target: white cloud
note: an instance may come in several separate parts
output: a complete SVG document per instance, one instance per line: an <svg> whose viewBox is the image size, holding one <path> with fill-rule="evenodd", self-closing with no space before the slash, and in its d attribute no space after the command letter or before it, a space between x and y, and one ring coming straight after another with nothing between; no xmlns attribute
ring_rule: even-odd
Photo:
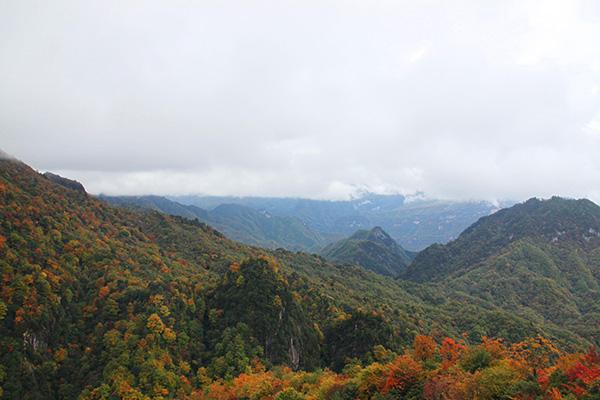
<svg viewBox="0 0 600 400"><path fill-rule="evenodd" d="M371 2L215 1L79 2L5 1L0 18L0 147L41 169L57 171L81 180L91 192L124 193L206 193L342 197L364 188L385 192L418 192L446 198L521 198L556 194L597 198L600 175L600 135L596 134L600 113L600 46L600 8L595 1L421 2L383 0Z"/></svg>
<svg viewBox="0 0 600 400"><path fill-rule="evenodd" d="M425 45L418 48L414 51L409 54L408 61L411 63L415 63L422 59L427 53L429 49L429 45Z"/></svg>

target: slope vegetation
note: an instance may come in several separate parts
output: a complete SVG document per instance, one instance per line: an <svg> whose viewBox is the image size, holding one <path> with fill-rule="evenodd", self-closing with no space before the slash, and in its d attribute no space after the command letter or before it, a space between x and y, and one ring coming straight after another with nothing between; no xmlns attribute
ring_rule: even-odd
<svg viewBox="0 0 600 400"><path fill-rule="evenodd" d="M490 302L533 321L550 321L597 342L600 338L600 216L600 207L587 200L572 200L555 197L548 200L532 199L484 218L469 228L456 240L446 245L436 245L422 251L408 269L404 278L419 282L436 282L447 290L464 292Z"/></svg>
<svg viewBox="0 0 600 400"><path fill-rule="evenodd" d="M406 251L399 245L380 227L376 227L370 230L359 230L348 238L327 246L320 252L324 257L334 262L358 265L380 274L391 276L396 276L403 272L411 261L414 254Z"/></svg>

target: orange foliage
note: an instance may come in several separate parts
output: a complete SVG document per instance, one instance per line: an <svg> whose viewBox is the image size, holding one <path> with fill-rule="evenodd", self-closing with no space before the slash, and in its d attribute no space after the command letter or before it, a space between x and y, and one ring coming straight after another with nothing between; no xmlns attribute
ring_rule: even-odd
<svg viewBox="0 0 600 400"><path fill-rule="evenodd" d="M463 374L453 375L448 374L446 375L437 375L426 381L423 390L423 400L462 400L468 398L469 390L471 383L472 376Z"/></svg>
<svg viewBox="0 0 600 400"><path fill-rule="evenodd" d="M534 371L547 367L555 359L562 355L552 342L540 336L527 339L519 343L512 345L510 349L511 357L515 360L522 363L531 370Z"/></svg>
<svg viewBox="0 0 600 400"><path fill-rule="evenodd" d="M260 373L248 374L242 374L233 380L233 391L236 398L252 398L259 399L266 398L271 394L278 391L281 387L281 382L277 379L273 379L272 372L258 372Z"/></svg>
<svg viewBox="0 0 600 400"><path fill-rule="evenodd" d="M110 288L107 286L103 286L99 291L98 297L101 299L105 298L109 293L110 292Z"/></svg>
<svg viewBox="0 0 600 400"><path fill-rule="evenodd" d="M581 398L595 385L600 384L600 371L599 358L593 348L586 354L576 354L570 357L562 356L554 364L539 369L531 376L529 368L533 364L548 360L554 349L546 341L536 338L513 345L509 352L500 340L484 338L480 345L468 347L464 344L449 338L443 339L439 351L441 362L436 363L435 352L437 348L433 339L427 336L420 336L413 345L415 351L406 353L387 363L374 363L366 366L354 365L345 367L344 374L337 374L329 370L315 372L293 371L286 366L269 372L255 360L252 372L242 374L230 381L204 382L203 388L193 393L192 398L201 400L266 399L275 399L281 394L309 399L321 399L334 398L349 385L353 385L356 399L373 399L382 395L392 398L410 395L427 400L456 400L486 398L509 395L516 400L533 400L531 392L515 393L513 384L523 380L539 385L539 399L558 400L563 398L562 393L569 392L568 398ZM462 352L485 348L496 358L493 364L475 372L463 369L457 361ZM562 373L568 379L566 383L554 383L550 377L556 372ZM522 364L527 368L514 367Z"/></svg>
<svg viewBox="0 0 600 400"><path fill-rule="evenodd" d="M419 335L415 337L413 344L414 355L416 359L421 360L427 360L433 357L437 348L437 345L434 340L429 336Z"/></svg>
<svg viewBox="0 0 600 400"><path fill-rule="evenodd" d="M498 359L502 357L506 353L506 348L503 343L503 339L492 339L485 336L482 339L482 347L495 358Z"/></svg>
<svg viewBox="0 0 600 400"><path fill-rule="evenodd" d="M221 382L216 382L211 384L208 388L206 397L199 397L214 400L231 400L235 399L233 392Z"/></svg>
<svg viewBox="0 0 600 400"><path fill-rule="evenodd" d="M15 316L15 324L19 324L23 322L24 319L23 316L25 314L25 310L24 310L21 308L20 308L16 311Z"/></svg>
<svg viewBox="0 0 600 400"><path fill-rule="evenodd" d="M563 398L560 392L557 388L552 388L548 394L547 399L550 400L558 400L563 399Z"/></svg>

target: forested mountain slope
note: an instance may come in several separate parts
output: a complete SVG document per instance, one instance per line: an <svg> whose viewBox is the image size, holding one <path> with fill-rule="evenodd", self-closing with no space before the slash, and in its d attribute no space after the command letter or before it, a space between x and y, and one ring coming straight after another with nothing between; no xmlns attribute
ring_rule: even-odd
<svg viewBox="0 0 600 400"><path fill-rule="evenodd" d="M0 359L3 381L1 385L7 398L77 398L85 388L100 389L105 385L130 385L149 395L167 388L182 387L178 382L183 366L204 354L202 318L205 312L205 301L202 292L218 277L210 271L227 269L230 261L225 253L248 252L204 224L181 222L155 213L143 215L113 208L81 192L59 186L19 162L0 160L0 268L2 275L0 307L3 319L0 331ZM157 245L154 232L142 229L141 222L172 232L168 225L174 225L179 229L193 232L194 240L185 244L190 251L177 253Z"/></svg>
<svg viewBox="0 0 600 400"><path fill-rule="evenodd" d="M482 219L468 229L456 240L446 245L434 245L419 254L403 276L407 279L422 282L437 282L439 286L454 292L459 291L484 299L531 320L554 322L597 342L600 338L600 207L587 200L572 200L555 197L548 200L531 199Z"/></svg>
<svg viewBox="0 0 600 400"><path fill-rule="evenodd" d="M406 268L414 256L414 254L405 250L392 239L381 227L376 227L370 230L359 230L350 237L329 245L324 248L321 253L324 257L334 262L359 265L365 268L384 275L392 276L396 276L404 272Z"/></svg>

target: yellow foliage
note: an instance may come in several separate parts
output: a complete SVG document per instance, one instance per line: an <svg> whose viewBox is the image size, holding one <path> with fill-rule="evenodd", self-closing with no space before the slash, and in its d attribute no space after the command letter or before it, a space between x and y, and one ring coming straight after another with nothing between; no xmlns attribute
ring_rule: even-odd
<svg viewBox="0 0 600 400"><path fill-rule="evenodd" d="M413 349L415 358L419 360L427 360L433 357L437 349L437 345L434 340L429 336L419 335L415 337L413 344Z"/></svg>
<svg viewBox="0 0 600 400"><path fill-rule="evenodd" d="M154 332L158 334L162 333L165 328L165 326L159 315L155 313L153 313L148 317L147 324L146 323L147 328Z"/></svg>
<svg viewBox="0 0 600 400"><path fill-rule="evenodd" d="M276 259L272 256L263 254L258 257L260 259L267 262L268 266L272 269L271 270L277 273L280 269L279 264Z"/></svg>
<svg viewBox="0 0 600 400"><path fill-rule="evenodd" d="M162 305L159 310L161 315L165 317L167 317L171 314L169 309L166 305Z"/></svg>
<svg viewBox="0 0 600 400"><path fill-rule="evenodd" d="M63 348L59 348L61 349L56 350L54 354L54 360L59 363L65 360L68 354L67 349Z"/></svg>
<svg viewBox="0 0 600 400"><path fill-rule="evenodd" d="M176 340L176 334L172 329L167 327L168 328L164 328L164 330L162 334L164 339L168 342L172 342Z"/></svg>

